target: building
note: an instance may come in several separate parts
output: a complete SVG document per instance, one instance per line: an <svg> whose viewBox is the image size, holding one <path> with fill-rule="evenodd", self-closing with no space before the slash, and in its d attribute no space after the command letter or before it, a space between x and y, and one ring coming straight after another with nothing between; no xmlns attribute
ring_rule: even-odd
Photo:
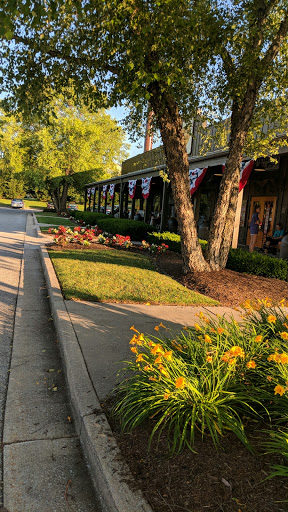
<svg viewBox="0 0 288 512"><path fill-rule="evenodd" d="M145 152L123 162L120 176L85 185L85 209L113 214L123 218L127 217L134 218L150 223L156 229L162 231L177 231L177 225L171 188L169 182L165 181L166 162L163 147L159 147ZM247 158L243 159L243 165L249 166L249 176L240 192L235 220L233 240L233 247L248 245L249 235L249 225L252 214L257 206L261 207L260 217L263 226L258 236L256 247L261 247L266 237L272 234L277 223L281 222L288 232L288 147L279 149L279 154L275 157L278 162L273 162L268 158L262 158L254 162ZM207 238L212 217L217 198L224 165L229 151L217 147L213 142L203 154L202 136L195 123L193 133L189 138L187 148L189 163L190 187L196 220L198 224L200 238Z"/></svg>

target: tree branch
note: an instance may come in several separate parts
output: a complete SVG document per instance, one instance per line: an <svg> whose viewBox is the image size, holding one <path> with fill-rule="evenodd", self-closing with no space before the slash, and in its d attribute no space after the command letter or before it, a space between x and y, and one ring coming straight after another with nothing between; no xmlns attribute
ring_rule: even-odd
<svg viewBox="0 0 288 512"><path fill-rule="evenodd" d="M97 59L90 59L89 57L83 56L79 57L79 56L76 57L70 54L71 53L66 54L59 50L54 49L54 50L39 48L40 53L47 55L53 58L61 59L69 63L73 63L82 65L86 65L90 67L92 66L97 68L98 63ZM21 43L33 49L34 47L33 41L31 39L16 35L14 35L13 38L16 43ZM109 72L116 75L120 73L120 67L111 65L109 63L105 63L104 71ZM67 52L70 52L69 48ZM103 70L103 65L101 65L101 66Z"/></svg>
<svg viewBox="0 0 288 512"><path fill-rule="evenodd" d="M288 14L287 14L284 19L281 23L278 32L275 37L270 46L267 50L265 56L260 60L260 64L263 70L264 70L269 66L276 56L280 49L281 45L283 41L287 36L288 30Z"/></svg>

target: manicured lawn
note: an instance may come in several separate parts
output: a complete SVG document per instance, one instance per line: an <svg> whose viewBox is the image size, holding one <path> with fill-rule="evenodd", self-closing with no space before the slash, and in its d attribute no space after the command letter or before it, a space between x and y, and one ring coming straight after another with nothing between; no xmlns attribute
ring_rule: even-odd
<svg viewBox="0 0 288 512"><path fill-rule="evenodd" d="M46 207L47 203L48 202L43 202L36 200L28 200L24 199L25 205L25 209L41 209ZM10 206L11 202L11 199L0 199L0 207L5 207Z"/></svg>
<svg viewBox="0 0 288 512"><path fill-rule="evenodd" d="M51 226L61 226L59 225L68 226L75 226L75 223L71 222L71 220L66 218L57 216L57 214L51 215L46 215L46 212L45 215L46 216L37 214L36 216L38 221L38 223L48 224Z"/></svg>
<svg viewBox="0 0 288 512"><path fill-rule="evenodd" d="M157 272L152 262L146 255L114 250L65 250L61 251L48 251L53 263L64 294L66 299L76 299L92 301L162 304L184 305L205 304L216 305L216 301L186 288L171 278Z"/></svg>

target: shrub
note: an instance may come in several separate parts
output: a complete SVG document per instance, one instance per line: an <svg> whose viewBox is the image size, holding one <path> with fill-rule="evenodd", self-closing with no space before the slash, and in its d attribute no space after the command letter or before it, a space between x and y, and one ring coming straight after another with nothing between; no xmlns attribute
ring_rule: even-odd
<svg viewBox="0 0 288 512"><path fill-rule="evenodd" d="M244 272L250 274L276 278L283 280L287 280L288 274L288 261L271 257L257 253L250 253L241 249L231 249L229 255L227 266L229 269L240 272Z"/></svg>
<svg viewBox="0 0 288 512"><path fill-rule="evenodd" d="M288 354L287 350L288 326L283 308L271 306L268 301L259 301L254 305L246 300L243 324L239 325L234 319L216 318L208 318L200 312L199 321L189 328L184 327L180 335L173 337L162 323L155 327L157 336L145 336L132 326L131 329L135 332L130 342L131 350L135 356L135 361L128 362L125 369L127 378L119 385L115 414L120 420L123 429L131 430L144 421L153 419L154 426L151 437L165 429L168 435L170 451L178 451L185 445L193 450L195 432L200 431L203 435L209 434L216 446L225 432L232 431L244 444L247 448L252 449L245 430L246 425L251 427L256 419L272 425L276 431L281 431L281 426L287 424L288 414Z"/></svg>
<svg viewBox="0 0 288 512"><path fill-rule="evenodd" d="M92 212L76 212L76 219L80 220L84 220L86 224L97 225L103 231L108 233L112 235L115 235L119 233L124 236L130 236L131 240L140 241L144 238L146 238L148 232L151 227L147 224L143 222L126 219L121 219L110 217L104 214Z"/></svg>
<svg viewBox="0 0 288 512"><path fill-rule="evenodd" d="M161 233L155 232L151 232L153 233L148 233L147 241L151 244L155 244L159 245L159 242L169 245L169 250L180 253L181 255L181 240L180 235L174 234L176 233L166 232ZM206 248L207 244L207 241L203 240L199 240L202 250Z"/></svg>

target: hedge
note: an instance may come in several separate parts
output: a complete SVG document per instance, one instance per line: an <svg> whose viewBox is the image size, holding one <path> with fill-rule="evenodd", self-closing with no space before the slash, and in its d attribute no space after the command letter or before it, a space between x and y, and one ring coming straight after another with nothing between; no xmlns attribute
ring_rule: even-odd
<svg viewBox="0 0 288 512"><path fill-rule="evenodd" d="M75 218L79 220L83 220L87 224L93 225L97 225L101 230L106 232L112 235L120 234L124 236L130 236L132 241L141 241L147 238L147 234L151 227L150 225L140 221L136 221L128 219L121 219L110 217L104 214L92 212L76 212Z"/></svg>
<svg viewBox="0 0 288 512"><path fill-rule="evenodd" d="M283 280L288 280L288 260L284 260L267 256L256 252L250 253L242 249L232 249L230 250L226 268L243 273L275 278ZM174 233L167 232L161 233L154 232L148 234L147 242L152 243L166 243L171 251L181 253L181 245L180 236ZM199 241L203 250L206 246L208 241L200 240Z"/></svg>
<svg viewBox="0 0 288 512"><path fill-rule="evenodd" d="M151 233L148 233L147 241L151 244L154 243L158 245L159 244L164 243L168 245L170 250L181 254L181 242L180 235L174 234L176 233L166 232L161 233L155 232ZM199 242L203 250L207 245L207 241L205 240L201 240L200 238Z"/></svg>
<svg viewBox="0 0 288 512"><path fill-rule="evenodd" d="M286 260L271 257L256 252L250 253L241 249L231 249L228 257L227 268L236 271L256 275L275 278L283 280L287 280L288 276L288 261Z"/></svg>

